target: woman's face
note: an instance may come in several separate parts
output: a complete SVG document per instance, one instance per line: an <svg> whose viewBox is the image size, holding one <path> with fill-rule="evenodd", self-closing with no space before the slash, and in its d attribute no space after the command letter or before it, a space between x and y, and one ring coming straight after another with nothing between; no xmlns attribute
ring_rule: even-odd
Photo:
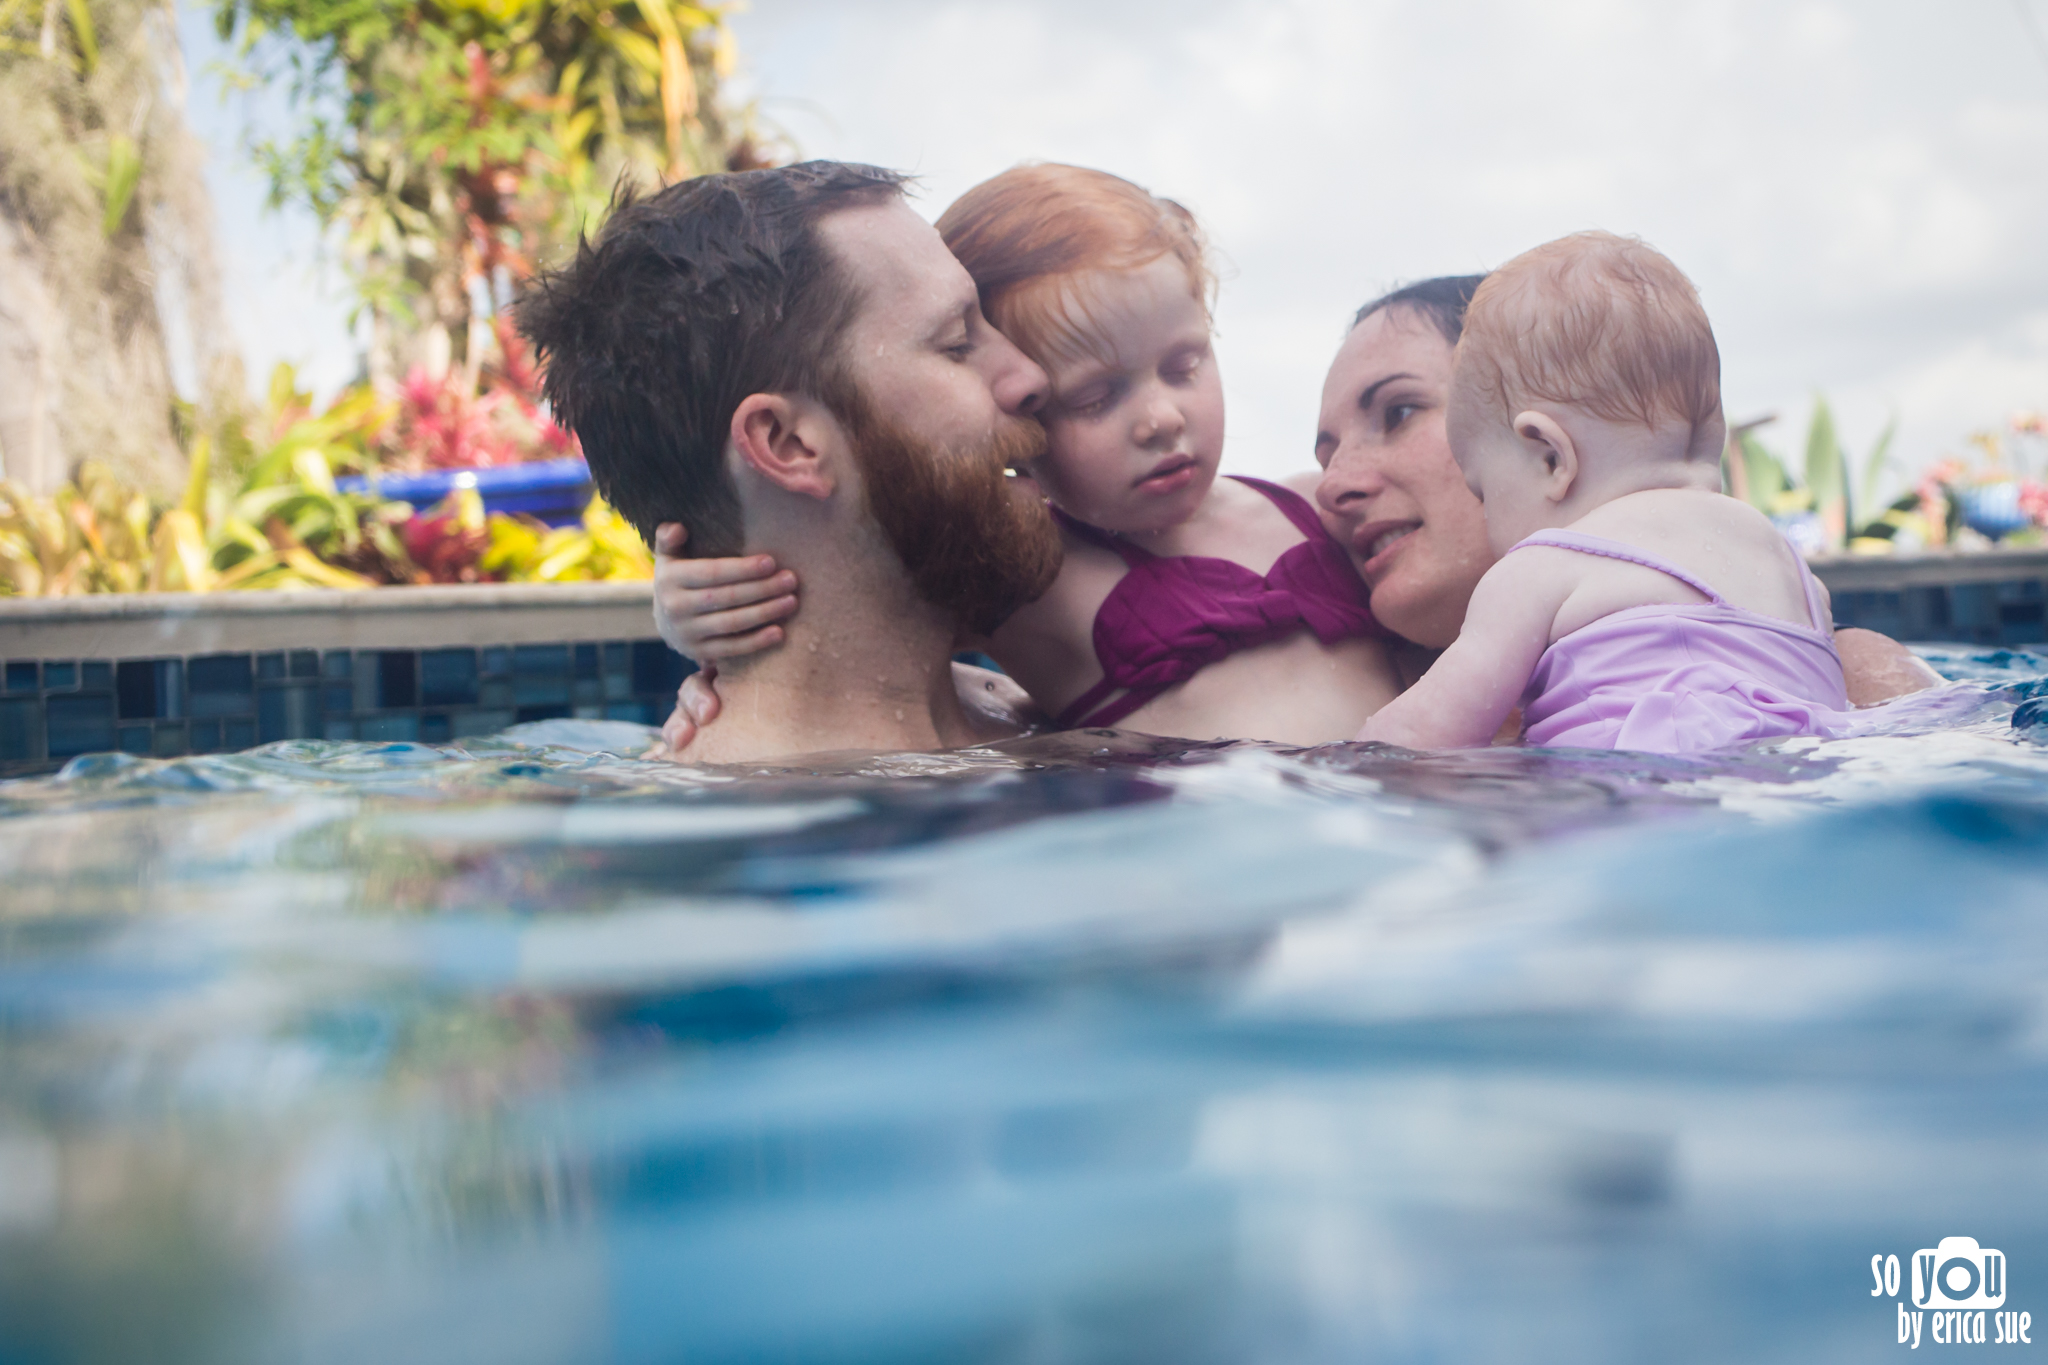
<svg viewBox="0 0 2048 1365"><path fill-rule="evenodd" d="M1372 314L1351 331L1332 365L1324 387L1316 450L1325 472L1316 495L1326 523L1349 552L1369 587L1374 614L1387 628L1420 645L1445 647L1458 635L1473 588L1493 562L1483 513L1451 454L1444 423L1453 349L1427 318L1398 306Z"/></svg>

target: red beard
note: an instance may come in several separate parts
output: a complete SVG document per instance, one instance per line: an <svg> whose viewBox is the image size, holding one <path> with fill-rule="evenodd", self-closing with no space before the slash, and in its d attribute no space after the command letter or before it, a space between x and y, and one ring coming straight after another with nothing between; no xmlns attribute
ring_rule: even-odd
<svg viewBox="0 0 2048 1365"><path fill-rule="evenodd" d="M1058 530L1035 486L1008 478L1006 469L1039 458L1046 448L1043 428L1026 418L1003 418L987 444L979 449L946 452L915 438L879 418L862 398L846 404L843 414L865 482L867 507L925 600L951 614L963 629L985 637L1023 606L1045 594L1058 574L1063 556Z"/></svg>

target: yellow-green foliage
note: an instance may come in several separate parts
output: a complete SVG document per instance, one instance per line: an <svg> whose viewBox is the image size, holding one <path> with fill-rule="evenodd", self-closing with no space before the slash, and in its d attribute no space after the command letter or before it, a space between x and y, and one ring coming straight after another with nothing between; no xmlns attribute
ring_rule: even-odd
<svg viewBox="0 0 2048 1365"><path fill-rule="evenodd" d="M190 478L181 500L167 504L94 462L83 465L78 479L49 496L35 496L14 483L0 482L0 596L60 596L87 593L374 587L381 583L432 582L433 561L423 567L408 551L403 531L416 514L409 504L337 490L335 472L368 466L391 409L366 389L352 391L317 416L308 411L287 367L273 378L268 441L259 448L236 432L243 450L235 468L219 468L213 443L202 433L189 445ZM483 578L523 582L647 579L652 575L652 558L634 531L604 503L594 499L579 526L551 529L528 518L485 514L474 490L458 490L447 507L426 513L477 533L470 556Z"/></svg>

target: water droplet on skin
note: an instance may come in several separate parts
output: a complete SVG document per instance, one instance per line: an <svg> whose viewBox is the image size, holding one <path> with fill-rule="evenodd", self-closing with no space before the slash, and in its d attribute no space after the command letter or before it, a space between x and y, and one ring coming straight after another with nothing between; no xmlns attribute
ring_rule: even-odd
<svg viewBox="0 0 2048 1365"><path fill-rule="evenodd" d="M899 707L895 712L895 720L900 723L904 720L904 711Z"/></svg>

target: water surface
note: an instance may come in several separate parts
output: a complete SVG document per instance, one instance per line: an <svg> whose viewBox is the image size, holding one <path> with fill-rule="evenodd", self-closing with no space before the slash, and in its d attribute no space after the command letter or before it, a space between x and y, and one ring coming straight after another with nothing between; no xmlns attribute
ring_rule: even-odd
<svg viewBox="0 0 2048 1365"><path fill-rule="evenodd" d="M697 772L627 759L645 731L554 722L447 749L301 742L168 763L102 756L0 790L0 1362L1394 1361L1860 1361L1894 1349L1899 1298L1871 1294L1870 1260L1966 1234L2008 1256L2011 1308L2048 1316L2048 720L2048 659L1932 650L1959 688L1944 709L1853 741L1787 743L1698 760L1506 750L1426 757L1342 745L1307 751L1067 734L953 756L833 759L766 773Z"/></svg>

